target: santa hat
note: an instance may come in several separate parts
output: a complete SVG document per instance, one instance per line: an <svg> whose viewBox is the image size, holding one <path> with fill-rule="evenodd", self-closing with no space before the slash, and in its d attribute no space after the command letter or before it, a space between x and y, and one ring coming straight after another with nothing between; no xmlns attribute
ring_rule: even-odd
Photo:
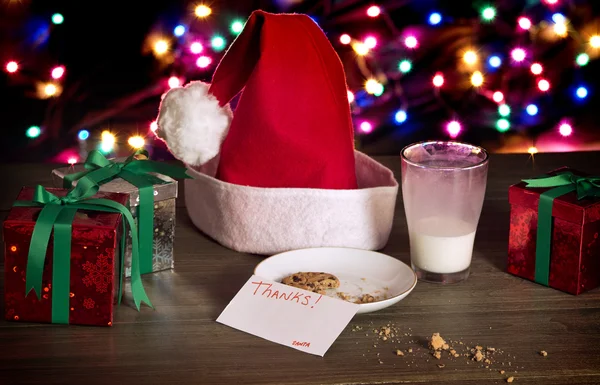
<svg viewBox="0 0 600 385"><path fill-rule="evenodd" d="M216 69L211 85L194 81L185 87L172 89L164 96L160 106L157 135L165 141L173 155L187 164L194 179L185 181L185 199L191 219L200 229L224 245L239 251L266 254L306 247L331 246L379 249L386 244L391 228L398 186L391 171L364 155L354 151L352 125L344 72L338 56L322 31L308 16L297 14L273 14L255 11ZM233 115L228 103L244 89Z"/></svg>

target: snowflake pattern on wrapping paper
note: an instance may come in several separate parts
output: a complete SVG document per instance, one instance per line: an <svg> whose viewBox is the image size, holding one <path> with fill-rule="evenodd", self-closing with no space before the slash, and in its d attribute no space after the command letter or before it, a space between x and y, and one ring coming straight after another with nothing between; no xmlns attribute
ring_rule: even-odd
<svg viewBox="0 0 600 385"><path fill-rule="evenodd" d="M109 284L111 284L113 276L113 267L109 257L100 253L95 264L88 261L82 266L83 270L87 272L86 276L82 280L87 287L95 285L97 293L104 293L108 291Z"/></svg>
<svg viewBox="0 0 600 385"><path fill-rule="evenodd" d="M85 298L83 304L84 307L89 310L95 307L95 301L91 298Z"/></svg>

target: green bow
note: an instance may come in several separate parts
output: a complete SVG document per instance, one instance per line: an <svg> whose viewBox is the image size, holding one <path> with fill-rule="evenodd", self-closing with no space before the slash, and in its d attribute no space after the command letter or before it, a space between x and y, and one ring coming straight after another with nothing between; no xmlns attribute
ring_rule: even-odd
<svg viewBox="0 0 600 385"><path fill-rule="evenodd" d="M109 212L122 214L125 224L129 226L132 236L132 270L131 287L135 305L139 312L142 301L152 308L152 306L141 281L138 237L134 220L128 208L117 202L107 199L95 199L89 198L97 193L98 185L88 177L82 177L75 188L67 193L66 197L59 197L47 191L40 185L36 186L32 201L16 201L12 206L23 207L42 207L33 230L28 255L26 274L26 297L32 289L40 300L44 265L48 246L51 234L54 229L53 263L52 272L52 322L67 324L69 320L70 267L72 222L78 210L85 210ZM121 250L124 250L126 235L121 238ZM122 292L119 287L119 300Z"/></svg>
<svg viewBox="0 0 600 385"><path fill-rule="evenodd" d="M538 209L538 225L536 245L536 255L534 281L548 286L549 282L552 227L552 210L554 199L571 192L576 191L578 199L600 197L600 177L585 177L576 175L570 171L566 171L553 176L544 176L539 178L522 180L526 183L526 188L552 188L540 194Z"/></svg>
<svg viewBox="0 0 600 385"><path fill-rule="evenodd" d="M123 162L117 162L109 160L97 150L92 150L84 163L85 171L65 175L63 182L65 188L70 188L74 182L85 176L100 185L111 181L116 178L121 178L138 188L139 192L138 220L139 230L139 241L141 264L141 274L152 273L153 246L154 202L154 184L169 183L149 173L156 173L166 175L176 179L191 178L186 173L186 168L148 160L139 160L134 158L140 154L148 158L148 153L144 150L138 150Z"/></svg>

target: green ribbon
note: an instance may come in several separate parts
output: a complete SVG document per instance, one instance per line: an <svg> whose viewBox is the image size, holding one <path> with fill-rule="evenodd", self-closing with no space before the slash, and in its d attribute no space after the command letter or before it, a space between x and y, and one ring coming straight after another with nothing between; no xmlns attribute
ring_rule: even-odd
<svg viewBox="0 0 600 385"><path fill-rule="evenodd" d="M139 242L142 274L151 273L153 269L153 240L154 234L153 230L154 218L154 185L169 183L149 173L156 173L166 175L176 179L191 178L186 173L186 168L149 160L138 160L135 156L142 155L148 158L148 153L144 150L138 150L123 162L117 162L109 160L99 151L93 150L89 154L84 164L86 170L64 176L63 183L65 188L70 188L74 182L79 180L84 176L100 185L111 181L116 178L122 178L139 189L138 219L139 233Z"/></svg>
<svg viewBox="0 0 600 385"><path fill-rule="evenodd" d="M540 194L538 209L538 224L536 244L536 255L534 281L547 286L549 285L551 247L552 227L552 211L554 199L571 192L575 191L579 200L586 198L600 197L600 177L585 177L576 175L570 171L565 171L553 176L545 176L533 179L527 179L522 181L526 183L526 188L550 188L550 190Z"/></svg>
<svg viewBox="0 0 600 385"><path fill-rule="evenodd" d="M41 299L42 279L47 250L51 234L54 229L52 280L52 306L51 311L53 323L67 324L69 320L70 276L71 242L72 222L78 210L102 211L122 214L124 221L131 231L132 237L132 263L131 288L135 306L139 312L142 302L153 307L144 289L141 277L138 237L137 231L133 217L127 207L117 202L107 199L94 199L90 197L96 194L99 187L95 182L86 177L82 177L75 188L67 193L66 197L59 197L49 192L39 185L35 189L32 201L16 201L12 206L21 207L42 207L32 233L28 256L26 274L26 297L33 289L38 299ZM124 250L126 234L124 232L121 242L121 250ZM119 303L122 295L121 287L119 287Z"/></svg>

